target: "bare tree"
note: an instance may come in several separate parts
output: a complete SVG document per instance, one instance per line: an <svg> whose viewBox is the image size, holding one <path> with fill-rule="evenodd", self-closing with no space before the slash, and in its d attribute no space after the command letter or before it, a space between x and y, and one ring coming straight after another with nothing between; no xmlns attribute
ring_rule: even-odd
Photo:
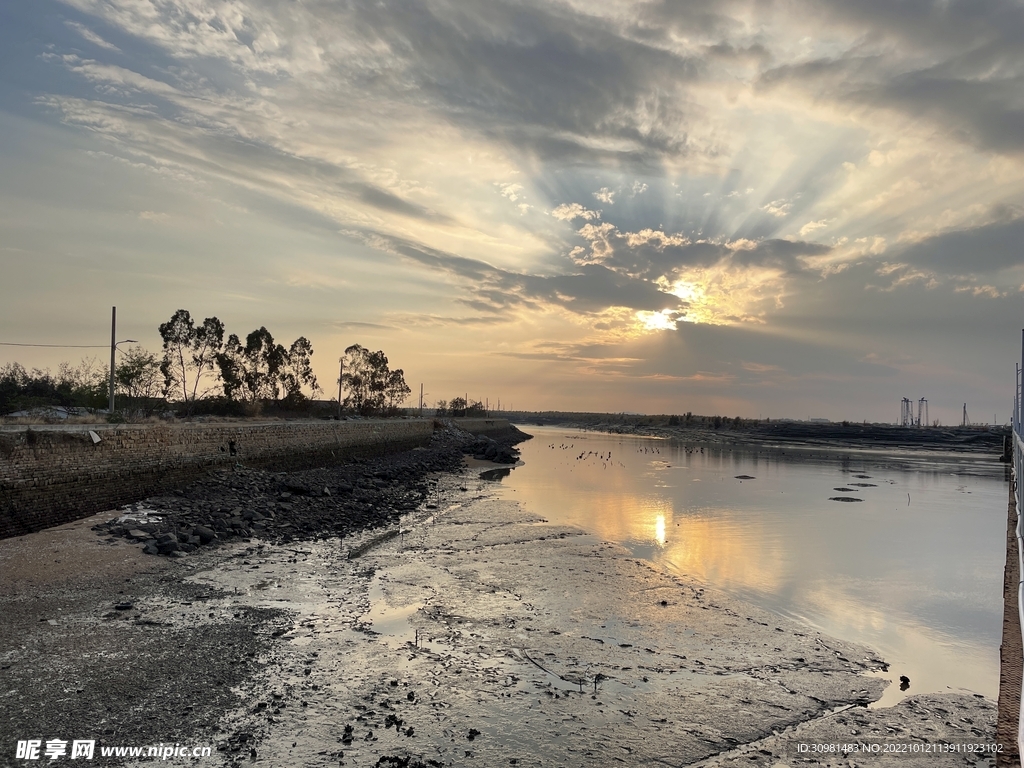
<svg viewBox="0 0 1024 768"><path fill-rule="evenodd" d="M163 357L160 368L164 378L165 395L170 399L175 399L179 394L188 414L194 411L196 400L206 396L213 387L200 388L201 383L212 372L216 378L215 361L223 346L224 324L215 317L207 318L197 327L186 309L178 309L169 321L158 326L163 343Z"/></svg>

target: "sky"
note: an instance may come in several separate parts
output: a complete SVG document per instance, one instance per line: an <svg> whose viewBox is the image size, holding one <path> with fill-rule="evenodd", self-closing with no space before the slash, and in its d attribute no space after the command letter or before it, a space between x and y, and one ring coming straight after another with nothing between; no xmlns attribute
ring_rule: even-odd
<svg viewBox="0 0 1024 768"><path fill-rule="evenodd" d="M312 341L314 369L328 394L336 387L338 358L351 343L382 350L428 403L465 394L504 408L896 421L902 398L928 398L930 418L959 424L964 403L973 422L1008 421L1024 317L1024 4L1006 0L568 1L442 0L6 0L0 6L0 343L109 345L111 306L117 306L118 335L159 351L157 327L181 307L198 320L214 315L240 337L263 325L286 346L300 335ZM0 361L55 368L97 350L0 346Z"/></svg>

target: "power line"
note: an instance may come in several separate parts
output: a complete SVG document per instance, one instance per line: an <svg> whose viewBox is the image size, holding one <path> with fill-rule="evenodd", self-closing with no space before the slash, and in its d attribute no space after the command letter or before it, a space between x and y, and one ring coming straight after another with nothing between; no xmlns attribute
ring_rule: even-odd
<svg viewBox="0 0 1024 768"><path fill-rule="evenodd" d="M107 348L108 345L67 345L45 344L36 344L18 343L0 342L0 345L7 346L32 347L65 348Z"/></svg>

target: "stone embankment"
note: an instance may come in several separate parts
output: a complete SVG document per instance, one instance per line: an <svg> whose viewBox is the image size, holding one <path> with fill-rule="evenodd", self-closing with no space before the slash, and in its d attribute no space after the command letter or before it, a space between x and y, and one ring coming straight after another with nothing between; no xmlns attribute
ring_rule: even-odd
<svg viewBox="0 0 1024 768"><path fill-rule="evenodd" d="M343 465L288 473L276 473L242 467L217 470L168 496L151 497L130 506L121 517L93 526L99 534L140 541L146 554L182 557L204 545L256 537L262 541L280 543L334 536L344 538L365 529L390 525L422 504L429 503L430 486L427 477L430 473L457 471L463 464L463 454L498 463L514 464L519 456L513 445L528 436L509 426L497 440L448 425L434 431L428 446L373 459L356 459Z"/></svg>
<svg viewBox="0 0 1024 768"><path fill-rule="evenodd" d="M358 458L368 459L428 445L439 422L432 419L386 420L186 423L182 424L35 426L0 427L0 539L37 531L137 501L150 495L169 493L213 470L239 466L276 471L291 471L322 467ZM471 434L501 435L509 431L509 423L502 419L455 419L448 422Z"/></svg>

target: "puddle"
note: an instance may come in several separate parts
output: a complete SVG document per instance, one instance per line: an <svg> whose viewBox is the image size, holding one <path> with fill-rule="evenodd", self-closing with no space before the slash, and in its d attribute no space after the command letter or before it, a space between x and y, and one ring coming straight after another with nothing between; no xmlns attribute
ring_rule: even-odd
<svg viewBox="0 0 1024 768"><path fill-rule="evenodd" d="M378 641L394 648L417 643L418 633L411 623L410 618L425 605L421 602L397 607L389 605L383 589L381 575L376 574L370 584L368 595L370 602L370 610L362 617L362 621L370 623L370 630L378 636Z"/></svg>
<svg viewBox="0 0 1024 768"><path fill-rule="evenodd" d="M850 702L852 688L881 692L883 681L858 676L862 667L838 659L860 659L868 650L806 633L806 629L642 563L623 548L559 525L538 526L536 515L514 503L481 498L454 504L452 488L472 487L476 476L446 478L433 503L403 518L404 537L375 547L357 560L348 560L337 542L317 542L297 550L276 546L234 558L216 575L230 611L235 601L284 607L292 616L263 682L251 690L247 707L237 712L231 729L257 734L258 765L374 765L387 755L416 755L449 764L545 766L620 763L693 762L821 711L821 702Z"/></svg>
<svg viewBox="0 0 1024 768"><path fill-rule="evenodd" d="M502 467L481 472L479 476L481 480L494 481L498 481L510 475L513 468L511 467Z"/></svg>
<svg viewBox="0 0 1024 768"><path fill-rule="evenodd" d="M150 523L159 523L163 518L157 510L141 508L128 507L123 509L122 513L117 519L117 523L137 523L141 524Z"/></svg>

